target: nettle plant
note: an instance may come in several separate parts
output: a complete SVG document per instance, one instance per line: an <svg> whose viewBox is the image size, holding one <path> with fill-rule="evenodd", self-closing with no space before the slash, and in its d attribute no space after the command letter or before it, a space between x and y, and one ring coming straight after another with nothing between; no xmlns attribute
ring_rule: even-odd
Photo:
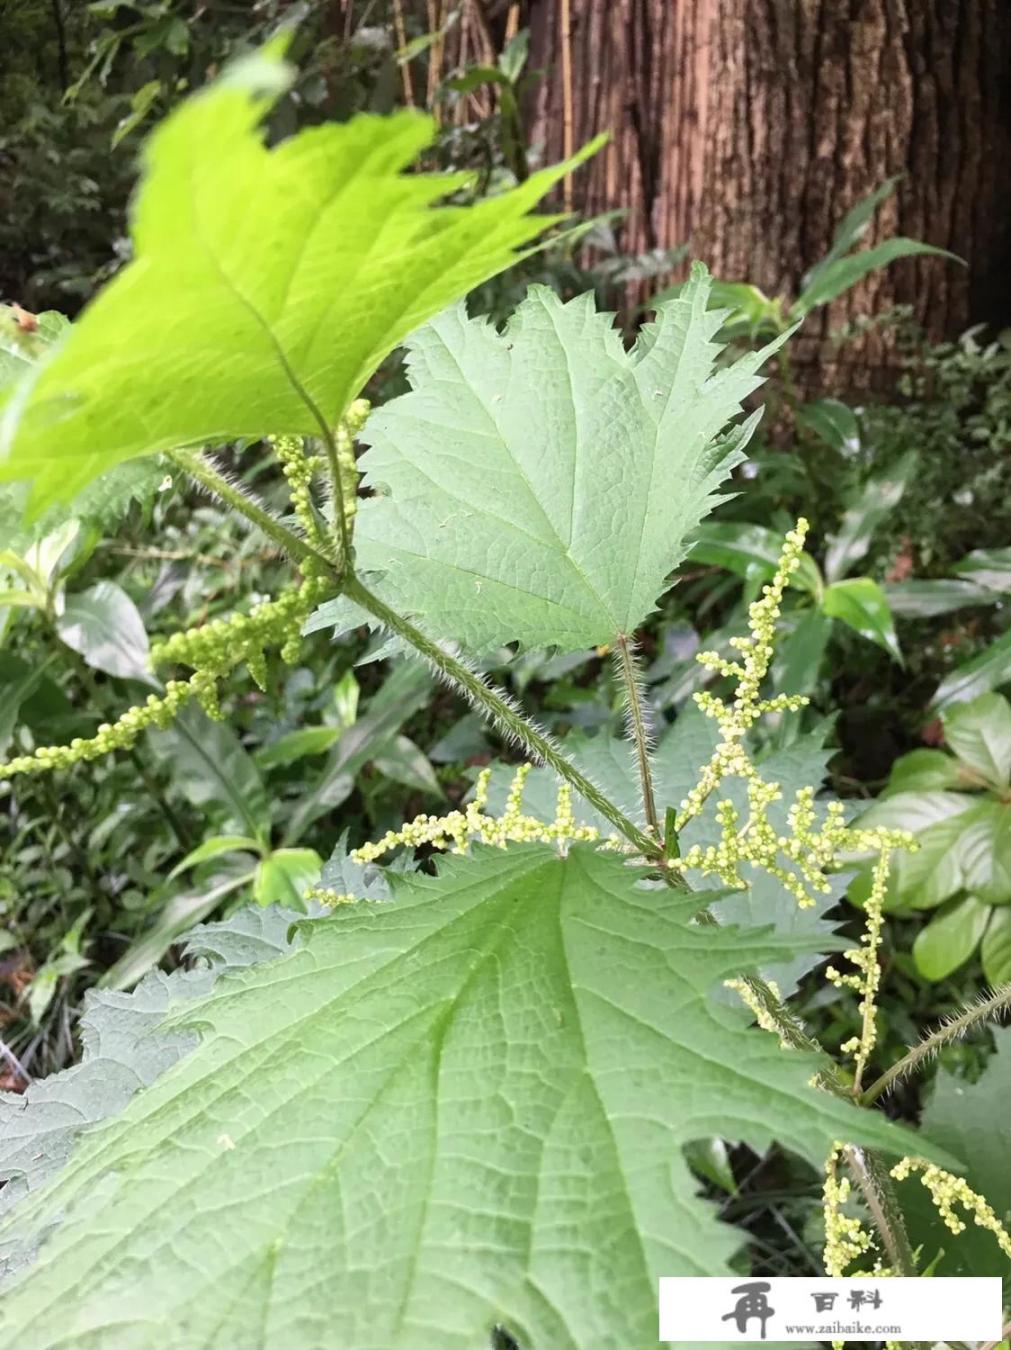
<svg viewBox="0 0 1011 1350"><path fill-rule="evenodd" d="M134 215L135 258L56 347L13 385L2 408L6 477L31 479L37 511L132 456L161 453L284 550L296 571L289 589L247 613L175 636L151 653L166 685L92 737L14 757L4 775L65 769L130 746L193 698L216 714L218 681L240 663L263 682L271 649L294 658L304 629L368 621L386 630L402 659L422 658L531 761L482 773L471 802L441 818L421 817L323 868L312 915L254 907L197 932L192 969L150 974L132 995L92 993L84 1014L82 1064L4 1101L0 1238L4 1327L31 1325L33 1345L452 1347L628 1348L656 1343L658 1275L740 1271L739 1238L701 1194L684 1149L711 1136L792 1150L826 1172L826 1267L925 1271L933 1254L912 1248L894 1186L916 1171L952 1229L969 1214L1011 1254L1000 1216L954 1172L965 1159L868 1108L906 1061L869 1086L888 857L908 835L847 827L843 806L814 800L825 756L809 737L756 767L747 736L758 717L796 709L797 696L763 697L777 614L804 547L804 522L791 532L732 657L701 657L726 687L654 738L638 675L634 638L755 429L756 415L734 422L772 346L722 365L703 267L626 350L609 316L534 288L502 331L449 305L532 246L548 220L528 212L571 163L467 209L441 204L460 180L403 173L433 128L413 113L314 129L266 150L257 128L286 71L264 54L186 104L153 135ZM482 653L507 642L569 650L609 645L626 694L629 740L554 741L479 672ZM784 1001L799 977L840 944L822 915L841 893L838 857L876 850L863 940L827 978L857 988L864 1024L838 1065L823 1053ZM276 519L193 446L270 436L291 491L291 513ZM406 339L411 391L367 416L359 395L381 359ZM928 1038L909 1063L1006 1004L1005 992Z"/></svg>

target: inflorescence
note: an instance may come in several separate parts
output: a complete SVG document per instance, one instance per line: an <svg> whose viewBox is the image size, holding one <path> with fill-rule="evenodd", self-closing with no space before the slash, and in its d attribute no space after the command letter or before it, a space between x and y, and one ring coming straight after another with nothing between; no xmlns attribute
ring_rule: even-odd
<svg viewBox="0 0 1011 1350"><path fill-rule="evenodd" d="M455 810L443 816L420 815L397 831L389 831L378 842L365 844L350 855L357 862L370 863L400 845L416 848L425 845L438 850L464 854L471 840L503 848L510 842L533 842L554 843L563 846L571 842L592 841L600 838L600 831L594 826L576 823L572 808L571 789L567 783L558 784L555 817L550 823L522 811L522 799L531 764L522 764L514 773L502 814L497 817L485 813L492 770L484 768L477 778L473 797L463 810Z"/></svg>
<svg viewBox="0 0 1011 1350"><path fill-rule="evenodd" d="M278 650L284 663L293 664L300 653L302 628L312 611L334 591L333 568L311 555L300 560L301 582L283 590L276 598L256 605L248 614L237 614L187 629L151 646L151 666L188 665L194 672L186 679L168 679L162 694L150 694L144 703L130 708L114 723L102 724L92 738L74 738L68 745L40 747L0 765L0 778L65 768L133 747L142 732L150 728L165 729L186 703L196 700L210 717L220 718L219 685L236 668L244 663L259 688L266 688L268 650ZM293 511L307 541L321 554L330 559L335 552L312 502L312 482L323 463L321 455L308 453L301 437L270 437L288 485ZM363 400L356 400L336 430L335 441L342 480L345 515L349 528L355 512L357 475L354 458L354 437L363 424L370 406Z"/></svg>
<svg viewBox="0 0 1011 1350"><path fill-rule="evenodd" d="M976 1225L992 1233L1005 1256L1011 1258L1011 1236L990 1205L983 1196L972 1190L964 1179L922 1159L905 1157L891 1169L891 1177L902 1182L915 1173L926 1190L945 1225L953 1234L958 1235L966 1230L967 1223L955 1213L955 1204L959 1205L971 1216Z"/></svg>

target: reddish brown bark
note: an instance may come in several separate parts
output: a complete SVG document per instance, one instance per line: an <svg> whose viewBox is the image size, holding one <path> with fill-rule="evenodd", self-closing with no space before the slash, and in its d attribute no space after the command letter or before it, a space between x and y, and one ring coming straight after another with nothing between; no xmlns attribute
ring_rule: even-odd
<svg viewBox="0 0 1011 1350"><path fill-rule="evenodd" d="M575 204L588 213L619 206L630 209L623 242L630 251L685 242L724 279L753 281L769 294L795 295L804 271L826 251L840 215L889 176L903 174L897 195L882 208L868 244L893 233L908 235L952 250L968 260L967 270L934 258L899 261L808 322L797 353L829 383L851 383L888 357L888 337L873 333L836 357L824 335L852 318L908 304L933 338L950 337L975 320L1006 320L1011 309L1009 239L1011 212L1011 4L1006 0L570 0L575 142L609 128L613 143L575 180ZM532 66L548 69L532 110L534 133L550 159L561 154L563 117L559 43L559 0L531 0Z"/></svg>

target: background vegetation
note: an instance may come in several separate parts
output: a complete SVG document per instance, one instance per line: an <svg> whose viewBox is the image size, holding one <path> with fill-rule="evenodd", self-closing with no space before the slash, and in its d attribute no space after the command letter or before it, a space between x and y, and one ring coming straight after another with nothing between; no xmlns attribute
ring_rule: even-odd
<svg viewBox="0 0 1011 1350"><path fill-rule="evenodd" d="M986 322L963 331L973 312L969 293L929 312L903 300L916 276L989 276L1003 245L988 234L930 239L972 264L885 243L897 201L917 197L919 181L894 182L887 161L866 165L876 191L833 194L831 224L815 249L767 272L724 272L720 294L734 351L756 345L801 317L817 339L797 369L784 356L760 395L766 413L735 492L703 528L683 573L642 635L648 697L662 722L678 718L706 675L691 659L701 645L722 649L745 629L747 605L773 568L781 536L801 513L812 519L808 561L783 617L775 688L812 696L807 712L770 727L764 749L786 750L802 729L820 728L826 744L826 786L861 811L872 798L888 823L917 830L935 871L949 855L961 861L944 885L892 885L882 1000L884 1059L987 984L1011 980L1011 789L1004 760L979 749L1011 738L1011 627L1011 335L988 295ZM461 802L493 751L478 720L416 664L396 663L369 630L333 628L253 694L237 679L219 724L194 709L135 753L0 786L0 1085L13 1091L78 1057L77 1013L89 985L128 988L156 962L171 968L191 927L254 900L296 905L341 837L357 845L421 811ZM27 311L75 314L128 256L124 225L139 144L150 125L232 56L259 43L282 19L301 19L294 51L300 77L273 117L271 134L406 102L435 109L441 126L427 166L474 169L473 194L495 194L592 127L579 120L581 30L565 42L553 7L487 4L201 4L108 0L86 6L7 0L0 12L8 74L0 95L0 292ZM91 734L144 690L148 642L275 593L280 559L218 503L199 496L165 464L143 461L114 471L79 497L73 511L24 525L20 489L0 490L0 754ZM643 228L644 174L634 192L581 202L577 178L558 194L577 214L547 248L475 294L471 308L502 317L532 279L567 297L592 287L632 334L650 297L678 283L680 265L701 240ZM771 1271L808 1270L817 1244L814 1179L779 1155L714 1150L696 1161ZM619 731L620 699L605 650L566 655L499 650L486 666L554 731ZM830 1048L848 1040L860 1022L854 995L813 984L803 1012ZM283 510L284 482L256 446L243 446L230 466L269 503ZM989 1031L945 1048L943 1067L975 1082L994 1047ZM889 1110L913 1117L924 1107L919 1085L893 1096ZM862 880L858 873L838 918L857 933ZM378 402L403 386L393 360L368 392ZM3 311L4 360L18 349L19 311ZM727 230L715 261L743 256ZM897 276L894 295L873 289L881 275Z"/></svg>

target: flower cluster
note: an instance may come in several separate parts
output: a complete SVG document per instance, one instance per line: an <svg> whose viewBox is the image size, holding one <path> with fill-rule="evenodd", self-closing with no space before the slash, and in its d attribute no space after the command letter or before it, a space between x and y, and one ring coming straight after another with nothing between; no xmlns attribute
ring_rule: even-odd
<svg viewBox="0 0 1011 1350"><path fill-rule="evenodd" d="M873 1246L872 1236L858 1217L843 1212L851 1196L851 1183L848 1177L838 1175L838 1164L845 1147L841 1142L836 1142L826 1161L823 1188L823 1207L825 1234L823 1253L823 1263L827 1274L834 1278L842 1278L850 1266L871 1251ZM876 1261L874 1273L881 1276L886 1273Z"/></svg>
<svg viewBox="0 0 1011 1350"><path fill-rule="evenodd" d="M312 496L312 485L314 477L322 465L322 456L315 454L307 454L303 437L289 435L270 437L269 442L273 447L286 481L293 511L307 539L320 551L327 553L330 547L314 506Z"/></svg>
<svg viewBox="0 0 1011 1350"><path fill-rule="evenodd" d="M902 1182L916 1172L949 1231L956 1235L965 1231L968 1224L955 1213L956 1204L972 1215L974 1223L994 1235L1002 1252L1011 1259L1011 1236L985 1198L972 1190L964 1179L922 1159L905 1157L891 1169L891 1177Z"/></svg>
<svg viewBox="0 0 1011 1350"><path fill-rule="evenodd" d="M364 425L370 410L370 405L366 399L356 399L350 406L337 428L336 437L337 460L341 479L345 520L350 534L357 508L357 486L359 477L353 441Z"/></svg>
<svg viewBox="0 0 1011 1350"><path fill-rule="evenodd" d="M275 599L257 604L247 615L237 614L180 632L151 648L151 665L181 664L211 675L215 682L244 662L258 686L264 689L266 681L266 652L268 648L278 648L286 663L291 664L298 659L302 629L309 615L319 602L332 592L333 585L308 560L303 566L304 579L300 585L285 590Z"/></svg>
<svg viewBox="0 0 1011 1350"><path fill-rule="evenodd" d="M6 779L19 775L66 769L80 762L89 761L119 750L130 749L143 731L150 727L165 729L184 703L195 697L205 699L212 696L215 687L213 677L199 672L187 681L168 681L163 696L149 695L144 704L130 708L113 724L102 724L91 739L75 738L67 745L38 747L32 754L15 757L0 766L0 778Z"/></svg>
<svg viewBox="0 0 1011 1350"><path fill-rule="evenodd" d="M695 701L705 714L717 720L721 738L708 764L701 769L696 785L680 804L675 824L679 830L698 815L707 799L726 776L738 776L750 782L759 778L742 742L757 719L764 714L801 709L808 701L804 696L780 695L767 700L759 697L760 687L768 672L774 649L775 626L790 577L800 564L808 523L802 518L786 536L783 551L773 578L763 588L760 598L749 606L749 636L731 639L730 644L739 654L739 661L729 661L710 651L700 653L696 658L700 664L737 681L733 702L729 703L709 693L695 694Z"/></svg>
<svg viewBox="0 0 1011 1350"><path fill-rule="evenodd" d="M151 727L166 728L184 703L196 699L210 717L220 718L219 682L243 663L259 687L266 688L268 650L277 649L285 663L294 664L300 652L302 626L315 607L333 593L333 580L325 563L311 556L301 559L302 582L282 591L277 598L257 604L248 614L237 614L182 631L151 647L151 666L188 665L194 672L187 680L169 680L162 695L151 694L144 703L130 708L113 724L102 724L92 738L76 738L67 745L38 747L33 753L15 757L0 766L0 778L64 768L132 747L142 732ZM309 542L321 555L333 552L312 502L312 480L321 463L321 456L308 454L301 437L282 436L270 438L288 485L293 511ZM368 416L369 404L357 399L337 428L335 441L344 490L345 513L349 523L355 511L355 477L354 438Z"/></svg>
<svg viewBox="0 0 1011 1350"><path fill-rule="evenodd" d="M890 867L890 855L893 847L916 848L913 837L899 831L879 831L881 838L867 845L881 849L873 871L871 888L865 906L865 924L859 948L847 950L843 956L857 968L855 972L841 972L831 965L825 971L827 980L838 988L851 987L860 993L861 1032L840 1046L842 1054L855 1054L854 1091L859 1092L864 1070L877 1042L876 1000L881 980L879 956L884 920L883 910ZM876 833L872 831L852 831L851 835L857 837L861 844L868 843L862 836Z"/></svg>
<svg viewBox="0 0 1011 1350"><path fill-rule="evenodd" d="M576 823L573 813L570 786L564 783L558 786L555 818L549 824L522 812L522 801L525 785L531 766L524 763L514 773L502 815L497 817L486 814L483 809L487 804L491 770L483 769L477 779L473 798L465 807L442 816L419 815L396 831L389 831L378 841L366 844L350 853L351 858L360 863L372 862L399 846L417 848L426 845L438 850L465 853L471 840L503 848L510 842L536 842L555 843L562 846L570 842L597 840L601 836L597 827Z"/></svg>
<svg viewBox="0 0 1011 1350"><path fill-rule="evenodd" d="M759 694L773 657L776 623L791 575L799 567L808 525L802 518L786 538L776 572L749 610L749 636L730 639L740 659L731 662L710 651L696 657L701 664L737 682L731 702L708 692L696 693L695 700L702 711L717 722L721 737L708 763L700 769L696 785L681 802L674 823L678 832L701 813L707 800L727 777L739 777L746 785L748 811L743 823L735 803L727 799L717 802L716 815L721 830L717 845L695 845L666 865L679 872L696 871L715 877L728 886L742 887L741 864L776 876L802 907L815 904L815 893L830 893L825 875L843 849L860 850L906 846L912 837L897 831L852 831L846 826L843 803L829 802L820 825L817 821L813 787L798 790L787 814L787 833L780 832L769 819L769 808L782 797L778 784L767 782L751 760L745 743L748 732L763 714L799 710L808 700L802 696L780 695L764 700Z"/></svg>
<svg viewBox="0 0 1011 1350"><path fill-rule="evenodd" d="M218 682L243 662L261 689L266 685L266 648L278 647L285 662L293 663L299 655L302 626L314 607L332 591L332 584L313 571L310 563L303 569L307 574L301 584L283 592L277 599L259 604L247 615L235 615L181 632L151 648L151 665L179 664L191 666L193 673L187 680L168 680L163 695L150 694L144 703L130 708L113 724L102 724L92 738L75 738L66 746L39 746L33 753L15 757L0 766L0 777L60 770L132 747L147 728L166 728L184 704L195 699L210 717L219 718Z"/></svg>

